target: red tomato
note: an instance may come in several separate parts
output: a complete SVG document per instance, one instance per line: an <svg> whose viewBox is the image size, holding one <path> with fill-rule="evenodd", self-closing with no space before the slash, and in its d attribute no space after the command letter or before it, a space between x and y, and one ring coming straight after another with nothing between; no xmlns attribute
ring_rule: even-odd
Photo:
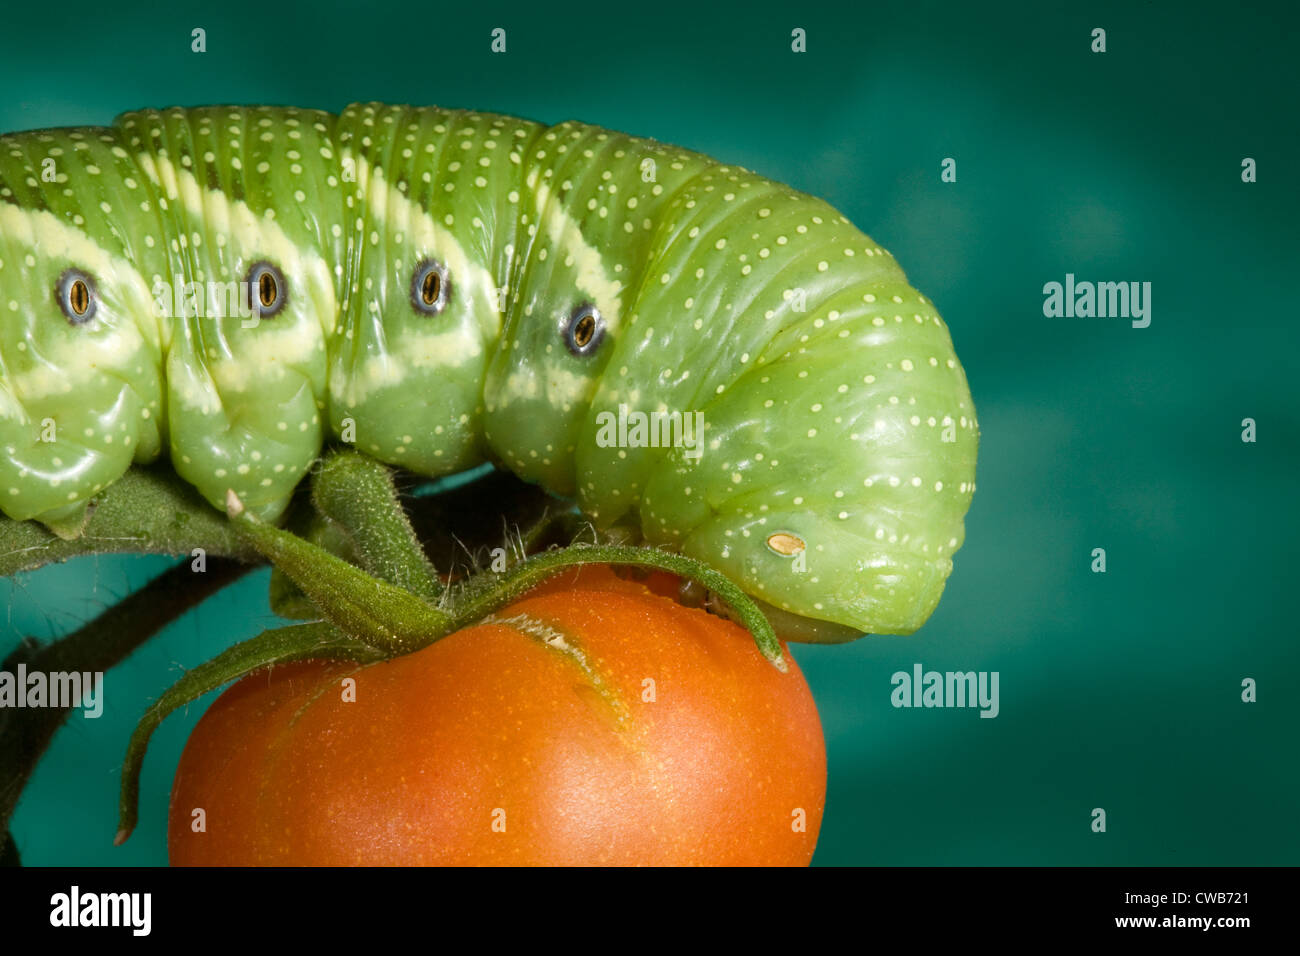
<svg viewBox="0 0 1300 956"><path fill-rule="evenodd" d="M823 811L826 777L823 733L810 691L794 662L784 675L761 658L749 633L734 623L679 604L605 568L587 568L555 578L487 620L410 655L368 666L308 661L250 675L226 691L207 711L187 743L175 779L170 810L169 852L174 865L662 864L807 865L813 853Z"/></svg>

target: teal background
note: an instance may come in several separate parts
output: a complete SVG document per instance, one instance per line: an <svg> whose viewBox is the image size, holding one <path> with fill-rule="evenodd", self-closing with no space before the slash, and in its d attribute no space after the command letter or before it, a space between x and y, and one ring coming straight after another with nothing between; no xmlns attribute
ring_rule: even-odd
<svg viewBox="0 0 1300 956"><path fill-rule="evenodd" d="M1297 628L1290 607L1297 552L1297 213L1296 14L1289 9L1201 4L864 5L855 13L753 1L733 15L659 4L411 6L376 0L351 8L323 3L166 4L135 13L72 0L7 8L0 40L0 131L107 122L119 111L147 106L269 102L337 110L351 100L374 99L502 111L553 123L570 117L695 148L826 198L891 251L947 318L979 411L983 440L967 539L938 612L917 635L796 649L822 711L830 759L828 801L817 864L1294 864L1300 861L1297 815ZM181 620L111 674L103 719L71 718L38 771L15 817L14 834L27 864L163 864L166 797L180 747L204 706L174 716L157 734L143 773L142 827L123 848L113 849L119 760L134 720L181 671L272 624L261 573ZM167 566L162 558L85 558L1 583L0 652L24 634L46 638L67 631ZM972 710L892 708L890 675L919 661L928 669L999 671L1002 713L989 721ZM1045 319L1042 286L1070 272L1080 279L1153 282L1151 327L1133 330L1125 319ZM508 53L489 53L489 31L507 28ZM206 28L208 53L190 53L190 29ZM1090 30L1107 29L1108 52L1090 53ZM808 53L790 52L790 30L807 29ZM1240 162L1257 159L1259 182L1243 184ZM957 183L939 181L944 157L957 159ZM1092 808L1107 810L1107 833L1090 831ZM1245 677L1258 681L1258 703L1240 701ZM1107 573L1090 572L1095 547L1107 549ZM1241 442L1244 417L1258 422L1258 442Z"/></svg>

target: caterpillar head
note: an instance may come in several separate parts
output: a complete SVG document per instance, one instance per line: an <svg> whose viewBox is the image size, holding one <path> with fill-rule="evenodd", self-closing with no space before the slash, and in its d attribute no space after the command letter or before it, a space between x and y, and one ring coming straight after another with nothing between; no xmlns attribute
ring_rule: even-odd
<svg viewBox="0 0 1300 956"><path fill-rule="evenodd" d="M147 284L129 264L105 251L66 221L46 210L27 210L0 201L0 510L16 520L36 518L69 535L78 532L89 498L122 475L133 461L147 461L158 455L162 423L160 334Z"/></svg>

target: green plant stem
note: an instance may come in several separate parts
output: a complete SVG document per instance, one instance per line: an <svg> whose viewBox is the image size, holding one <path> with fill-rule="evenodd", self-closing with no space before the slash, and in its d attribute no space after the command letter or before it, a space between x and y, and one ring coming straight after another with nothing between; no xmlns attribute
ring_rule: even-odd
<svg viewBox="0 0 1300 956"><path fill-rule="evenodd" d="M257 552L237 535L221 513L211 507L200 494L163 465L147 468L133 468L94 499L92 512L81 536L69 541L59 537L36 521L16 521L0 516L0 577L81 555L120 552L179 554L202 548L209 557L224 556L249 561L257 560Z"/></svg>
<svg viewBox="0 0 1300 956"><path fill-rule="evenodd" d="M170 713L229 682L273 664L309 659L336 659L364 663L383 659L383 653L344 634L328 623L312 622L265 631L257 637L234 646L190 671L163 694L141 719L131 737L123 764L119 808L119 826L114 845L121 845L130 835L138 821L139 782L144 757L153 732Z"/></svg>
<svg viewBox="0 0 1300 956"><path fill-rule="evenodd" d="M378 461L350 449L337 449L328 453L315 472L312 482L312 501L321 514L334 521L347 532L364 567L384 581L402 588L429 602L435 602L441 590L434 567L428 560L397 496L391 471Z"/></svg>
<svg viewBox="0 0 1300 956"><path fill-rule="evenodd" d="M0 664L0 668L12 673L20 662L30 671L53 672L103 672L112 668L169 623L251 570L251 565L219 558L208 558L205 573L193 572L189 560L170 569L65 637L46 646L20 645ZM0 710L0 770L4 777L0 789L0 833L6 829L25 784L56 733L69 714L69 708L49 707Z"/></svg>
<svg viewBox="0 0 1300 956"><path fill-rule="evenodd" d="M414 594L380 579L290 532L265 524L243 509L243 505L232 491L227 502L232 525L241 536L301 588L328 620L356 639L391 654L404 653L426 641L428 635L443 630L449 618L447 614L432 607Z"/></svg>
<svg viewBox="0 0 1300 956"><path fill-rule="evenodd" d="M295 534L352 564L360 564L353 541L337 523L321 515L314 507L304 509L286 528ZM301 589L280 568L273 568L270 579L268 597L272 611L280 617L296 620L319 620L323 615Z"/></svg>

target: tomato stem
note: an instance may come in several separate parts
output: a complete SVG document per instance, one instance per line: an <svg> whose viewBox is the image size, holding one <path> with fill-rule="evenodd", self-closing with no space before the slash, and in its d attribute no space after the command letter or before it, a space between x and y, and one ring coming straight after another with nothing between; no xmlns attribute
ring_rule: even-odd
<svg viewBox="0 0 1300 956"><path fill-rule="evenodd" d="M353 564L360 564L353 542L337 523L323 516L312 506L294 516L284 527L311 543ZM319 620L323 614L306 595L283 571L273 565L268 590L268 600L272 611L279 616L293 620Z"/></svg>
<svg viewBox="0 0 1300 956"><path fill-rule="evenodd" d="M245 510L238 496L230 490L227 501L227 511L238 534L283 572L308 596L326 618L346 633L375 648L390 654L405 653L427 643L427 636L444 628L450 615L433 607L409 591L380 579L290 532L264 523Z"/></svg>
<svg viewBox="0 0 1300 956"><path fill-rule="evenodd" d="M350 449L335 449L326 455L312 478L312 502L320 513L342 527L355 546L361 565L383 580L402 588L433 604L439 599L441 588L434 568L425 555L396 493L390 469L374 459Z"/></svg>

